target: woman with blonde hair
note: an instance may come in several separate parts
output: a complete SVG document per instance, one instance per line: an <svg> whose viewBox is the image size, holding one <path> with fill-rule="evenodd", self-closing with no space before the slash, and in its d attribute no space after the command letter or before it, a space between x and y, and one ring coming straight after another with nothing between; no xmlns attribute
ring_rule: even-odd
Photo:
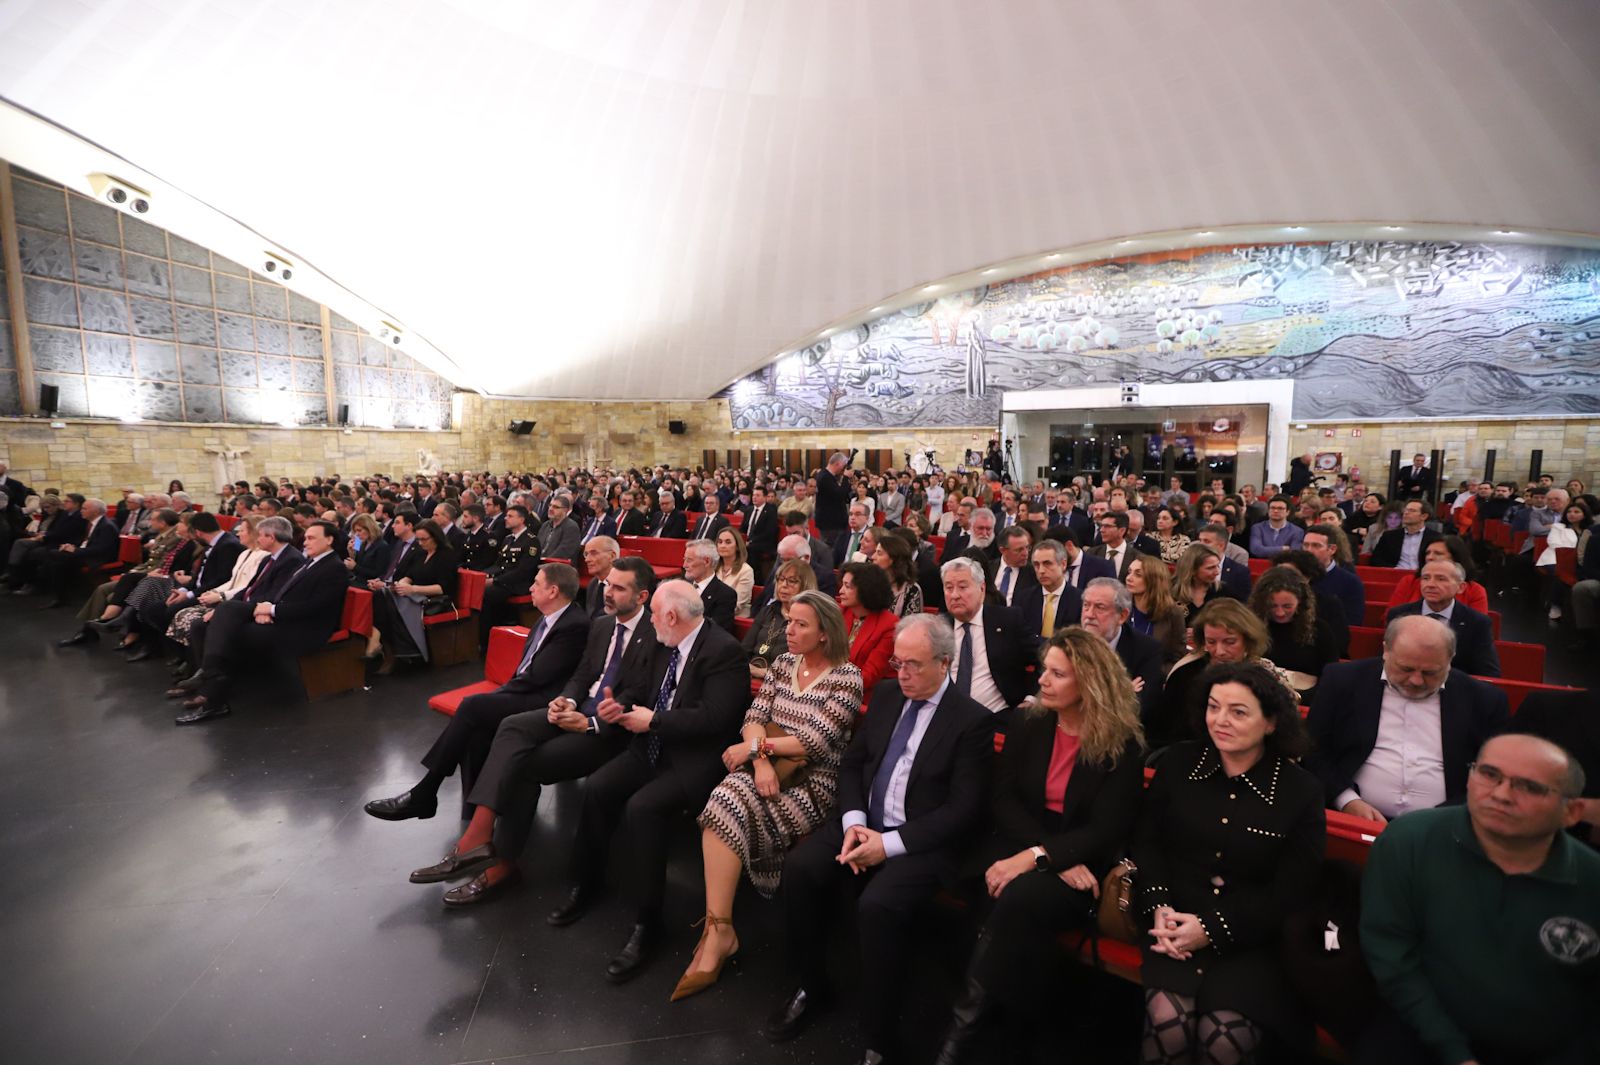
<svg viewBox="0 0 1600 1065"><path fill-rule="evenodd" d="M714 570L714 577L736 592L735 618L750 618L754 579L753 569L748 563L748 553L745 538L740 530L730 525L719 531L715 540L717 563Z"/></svg>
<svg viewBox="0 0 1600 1065"><path fill-rule="evenodd" d="M1042 652L1037 702L1008 733L992 791L992 833L985 854L993 859L984 872L985 899L994 900L969 964L965 986L938 1061L952 1064L968 1058L992 1002L1017 1005L1016 1016L1027 1016L1040 987L1038 974L1049 970L1059 955L1058 936L1091 920L1101 881L1121 855L1132 833L1142 796L1144 740L1134 688L1122 662L1102 638L1075 625L1055 632Z"/></svg>
<svg viewBox="0 0 1600 1065"><path fill-rule="evenodd" d="M1185 625L1184 610L1173 601L1169 572L1161 559L1135 551L1131 556L1124 579L1133 599L1133 609L1129 622L1137 632L1154 638L1162 645L1164 662L1170 665L1185 654Z"/></svg>
<svg viewBox="0 0 1600 1065"><path fill-rule="evenodd" d="M235 597L250 585L262 560L268 557L268 553L257 546L257 528L263 517L256 514L248 514L237 522L232 531L246 549L237 558L228 581L199 595L195 605L183 607L175 612L166 631L166 637L184 648L190 648L192 627L221 602ZM175 676L181 680L200 668L199 660L190 652L175 669Z"/></svg>
<svg viewBox="0 0 1600 1065"><path fill-rule="evenodd" d="M1202 608L1219 597L1233 598L1232 594L1223 587L1220 582L1223 558L1214 548L1202 541L1191 545L1180 558L1171 581L1172 597L1184 614L1185 625L1191 625Z"/></svg>
<svg viewBox="0 0 1600 1065"><path fill-rule="evenodd" d="M718 981L723 964L740 949L732 918L734 899L742 872L766 899L777 891L787 850L821 824L834 809L840 762L861 706L863 691L860 671L849 660L849 644L840 607L826 594L812 589L795 597L789 608L787 652L776 659L744 719L740 741L727 748L722 759L730 774L713 790L700 816L706 901L703 931L692 961L671 995L673 1001L698 993Z"/></svg>
<svg viewBox="0 0 1600 1065"><path fill-rule="evenodd" d="M1147 740L1153 751L1183 740L1196 739L1203 735L1195 728L1199 709L1194 686L1207 667L1216 663L1249 662L1267 669L1290 693L1296 693L1293 677L1264 657L1272 643L1266 624L1244 604L1233 598L1219 598L1205 605L1196 615L1192 625L1193 651L1173 667L1163 687L1161 701L1152 720L1147 723Z"/></svg>

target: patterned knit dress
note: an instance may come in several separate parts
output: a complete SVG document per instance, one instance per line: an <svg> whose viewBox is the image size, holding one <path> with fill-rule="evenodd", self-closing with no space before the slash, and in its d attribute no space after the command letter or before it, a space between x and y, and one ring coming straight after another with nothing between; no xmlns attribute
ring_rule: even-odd
<svg viewBox="0 0 1600 1065"><path fill-rule="evenodd" d="M839 765L861 706L864 687L859 669L848 661L832 668L803 692L798 690L796 678L800 658L786 653L775 659L745 718L744 725L774 723L802 742L808 760L801 779L770 799L757 793L753 773L743 768L728 775L713 791L698 819L700 826L716 833L740 859L752 883L763 897L772 897L779 885L785 853L795 842L818 827L832 812L836 798Z"/></svg>

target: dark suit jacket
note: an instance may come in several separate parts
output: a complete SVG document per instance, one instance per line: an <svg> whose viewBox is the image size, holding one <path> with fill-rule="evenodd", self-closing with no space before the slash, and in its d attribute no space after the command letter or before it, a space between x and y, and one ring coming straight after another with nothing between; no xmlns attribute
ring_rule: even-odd
<svg viewBox="0 0 1600 1065"><path fill-rule="evenodd" d="M303 554L291 544L284 546L275 560L264 558L257 568L254 586L247 593L242 591L236 599L247 603L275 602L279 590L304 560ZM266 573L262 574L262 567L266 567Z"/></svg>
<svg viewBox="0 0 1600 1065"><path fill-rule="evenodd" d="M603 614L591 622L582 656L561 694L582 709L588 697L588 690L603 674L610 655L612 641L616 631L616 619L614 615ZM617 672L615 688L620 689L625 679L647 669L658 646L654 628L648 616L640 618L626 646ZM601 723L602 730L615 727Z"/></svg>
<svg viewBox="0 0 1600 1065"><path fill-rule="evenodd" d="M1018 598L1026 589L1038 587L1038 580L1030 563L1018 569L1013 579L1015 586L1013 590L1012 606L1015 607ZM989 585L1003 603L1004 599L999 587L1003 574L1003 563L998 560L988 569Z"/></svg>
<svg viewBox="0 0 1600 1065"><path fill-rule="evenodd" d="M688 524L688 539L709 539L714 541L721 530L729 525L728 519L720 512L709 519L703 514L691 515L692 519Z"/></svg>
<svg viewBox="0 0 1600 1065"><path fill-rule="evenodd" d="M339 626L348 585L345 568L331 550L320 557L307 569L302 559L295 567L283 567L279 573L283 578L274 589L274 598L258 594L251 600L256 603L269 602L273 604L273 626L281 626L277 649L285 653L309 651L322 646Z"/></svg>
<svg viewBox="0 0 1600 1065"><path fill-rule="evenodd" d="M1159 541L1142 532L1137 538L1130 541L1136 550L1144 554L1161 559L1161 547Z"/></svg>
<svg viewBox="0 0 1600 1065"><path fill-rule="evenodd" d="M196 581L189 588L196 594L219 587L231 579L234 566L246 549L233 532L224 530L202 562Z"/></svg>
<svg viewBox="0 0 1600 1065"><path fill-rule="evenodd" d="M905 794L906 822L896 829L908 853L949 852L952 859L982 827L993 764L993 719L988 709L947 686L915 754ZM877 686L865 716L841 760L838 788L838 813L869 810L872 783L907 700L898 683L888 678Z"/></svg>
<svg viewBox="0 0 1600 1065"><path fill-rule="evenodd" d="M87 522L80 511L69 513L63 509L59 511L42 537L42 544L53 548L67 543L77 544L82 542Z"/></svg>
<svg viewBox="0 0 1600 1065"><path fill-rule="evenodd" d="M1013 607L1018 613L1027 629L1038 638L1042 633L1045 596L1044 590L1036 581L1019 591L1013 599ZM1081 593L1069 584L1063 582L1056 604L1056 614L1052 632L1058 632L1066 626L1078 624L1081 618Z"/></svg>
<svg viewBox="0 0 1600 1065"><path fill-rule="evenodd" d="M542 709L568 685L583 656L590 629L591 620L580 604L575 603L568 606L549 630L526 670L508 680L499 690L526 698L529 710ZM532 640L534 631L530 628L528 640ZM521 655L527 654L526 640Z"/></svg>
<svg viewBox="0 0 1600 1065"><path fill-rule="evenodd" d="M116 525L109 515L105 515L95 526L86 545L79 546L76 552L76 560L79 565L91 569L116 560L120 551L120 534ZM83 538L83 534L80 530L79 537L80 545Z"/></svg>
<svg viewBox="0 0 1600 1065"><path fill-rule="evenodd" d="M1221 575L1221 585L1235 598L1242 602L1248 602L1253 583L1249 568L1225 557L1222 562Z"/></svg>
<svg viewBox="0 0 1600 1065"><path fill-rule="evenodd" d="M592 579L583 590L583 605L590 617L597 620L604 614L604 594L605 582L600 579Z"/></svg>
<svg viewBox="0 0 1600 1065"><path fill-rule="evenodd" d="M1045 784L1057 732L1057 716L1049 712L1030 712L1009 730L1000 758L991 803L995 856L1014 854L1035 845L1045 848L1052 871L1061 871L1082 863L1101 878L1117 860L1131 837L1144 792L1143 751L1137 743L1128 743L1113 766L1088 760L1080 754L1068 782L1059 827L1046 827Z"/></svg>
<svg viewBox="0 0 1600 1065"><path fill-rule="evenodd" d="M1434 475L1432 467L1425 467L1418 472L1413 465L1407 465L1399 471L1397 483L1398 494L1405 497L1432 495L1434 486Z"/></svg>
<svg viewBox="0 0 1600 1065"><path fill-rule="evenodd" d="M387 569L392 555L392 545L381 537L370 543L363 543L362 548L354 557L355 569L347 571L351 584L360 587L365 587L367 581L380 578Z"/></svg>
<svg viewBox="0 0 1600 1065"><path fill-rule="evenodd" d="M1093 554L1086 548L1080 551L1080 560L1077 584L1073 585L1079 592L1091 581L1100 577L1118 578L1118 574L1110 562L1101 555ZM1068 568L1068 583L1071 584L1070 562Z"/></svg>
<svg viewBox="0 0 1600 1065"><path fill-rule="evenodd" d="M437 495L431 495L424 499L419 497L413 501L414 507L421 518L425 520L431 518L440 500Z"/></svg>
<svg viewBox="0 0 1600 1065"><path fill-rule="evenodd" d="M1450 626L1455 633L1457 642L1452 668L1474 676L1485 677L1501 677L1501 667L1494 641L1492 621L1487 615L1470 608L1458 600L1451 611ZM1424 605L1421 600L1396 607L1387 612L1386 623L1398 617L1420 614Z"/></svg>
<svg viewBox="0 0 1600 1065"><path fill-rule="evenodd" d="M754 507L748 512L744 528L748 549L751 555L759 557L766 557L774 555L776 551L780 521L777 505L769 503L763 506L758 519L753 522L749 520L749 514L754 513Z"/></svg>
<svg viewBox="0 0 1600 1065"><path fill-rule="evenodd" d="M692 772L714 769L721 764L721 754L736 739L751 698L748 660L738 641L722 628L708 622L702 624L673 694L669 711L655 714L649 731L660 737L668 758ZM626 675L614 697L626 707L640 705L654 709L673 649L659 643L646 668ZM647 735L641 734L633 738L632 750L642 758L647 746Z"/></svg>
<svg viewBox="0 0 1600 1065"><path fill-rule="evenodd" d="M1127 570L1131 562L1131 552L1138 550L1131 541L1125 541L1122 556L1114 574L1109 574L1120 580L1125 580ZM1100 543L1091 548L1085 549L1084 554L1089 557L1097 558L1109 564L1108 553L1110 549L1107 545ZM1156 555L1159 559L1159 550Z"/></svg>
<svg viewBox="0 0 1600 1065"><path fill-rule="evenodd" d="M981 613L989 669L997 687L1009 706L1016 707L1037 689L1036 675L1027 671L1038 662L1039 636L1025 623L1017 609L986 602ZM961 635L960 622L953 619L958 655Z"/></svg>
<svg viewBox="0 0 1600 1065"><path fill-rule="evenodd" d="M819 530L829 531L843 529L847 526L849 504L852 500L852 494L842 474L837 476L824 467L818 471L815 478L816 489L813 516Z"/></svg>
<svg viewBox="0 0 1600 1065"><path fill-rule="evenodd" d="M1154 638L1136 632L1131 626L1124 624L1115 651L1128 671L1130 678L1143 680L1143 687L1138 694L1141 718L1148 728L1160 706L1166 670L1162 644Z"/></svg>
<svg viewBox="0 0 1600 1065"><path fill-rule="evenodd" d="M856 534L847 529L837 537L830 546L831 553L835 568L841 568L850 561L848 548L852 539ZM948 551L948 539L945 547Z"/></svg>
<svg viewBox="0 0 1600 1065"><path fill-rule="evenodd" d="M939 559L940 566L954 558L961 556L966 550L970 541L969 534L958 526L953 525L950 531L946 536L944 546Z"/></svg>
<svg viewBox="0 0 1600 1065"><path fill-rule="evenodd" d="M1384 685L1382 658L1374 658L1330 664L1322 672L1306 721L1315 746L1304 763L1322 782L1329 805L1347 788L1353 788L1355 775L1366 762L1376 744ZM1484 741L1508 727L1509 715L1507 694L1493 686L1452 668L1440 698L1442 745L1447 804L1465 801L1467 767Z"/></svg>
<svg viewBox="0 0 1600 1065"><path fill-rule="evenodd" d="M651 519L649 529L646 534L662 538L688 539L686 516L682 510L675 510L668 514L658 513Z"/></svg>
<svg viewBox="0 0 1600 1065"><path fill-rule="evenodd" d="M1404 528L1401 527L1383 532L1374 547L1369 564L1373 566L1397 567L1400 561L1404 538ZM1443 538L1441 534L1425 526L1417 555L1419 564L1424 559L1428 545Z"/></svg>
<svg viewBox="0 0 1600 1065"><path fill-rule="evenodd" d="M737 594L731 587L712 577L700 594L704 605L706 618L731 634L733 630L734 613L737 603Z"/></svg>
<svg viewBox="0 0 1600 1065"><path fill-rule="evenodd" d="M617 536L644 536L648 531L649 522L645 515L636 509L632 509L622 514L617 520Z"/></svg>

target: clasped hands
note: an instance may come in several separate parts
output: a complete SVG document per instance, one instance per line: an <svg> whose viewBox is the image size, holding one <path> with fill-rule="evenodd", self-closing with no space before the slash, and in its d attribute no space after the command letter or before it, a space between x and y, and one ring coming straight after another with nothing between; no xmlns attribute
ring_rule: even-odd
<svg viewBox="0 0 1600 1065"><path fill-rule="evenodd" d="M650 708L636 704L631 709L624 706L613 697L612 689L608 687L601 692L603 697L596 707L596 713L599 719L609 724L617 724L629 732L637 734L647 732L656 713Z"/></svg>
<svg viewBox="0 0 1600 1065"><path fill-rule="evenodd" d="M1172 907L1164 906L1155 910L1153 926L1150 933L1154 940L1152 951L1182 961L1188 960L1194 951L1205 948L1211 944L1208 936L1196 915L1176 912Z"/></svg>
<svg viewBox="0 0 1600 1065"><path fill-rule="evenodd" d="M273 604L264 602L255 605L253 609L253 620L258 624L273 624Z"/></svg>
<svg viewBox="0 0 1600 1065"><path fill-rule="evenodd" d="M882 834L862 825L854 825L845 830L842 846L836 860L840 864L847 865L857 875L887 860Z"/></svg>

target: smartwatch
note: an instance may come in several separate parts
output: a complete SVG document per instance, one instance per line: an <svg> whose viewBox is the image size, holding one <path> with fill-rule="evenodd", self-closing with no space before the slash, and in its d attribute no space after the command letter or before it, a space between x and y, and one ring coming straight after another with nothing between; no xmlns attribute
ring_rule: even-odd
<svg viewBox="0 0 1600 1065"><path fill-rule="evenodd" d="M1035 846L1031 848L1034 859L1035 870L1043 872L1049 870L1050 866L1050 860L1046 851L1040 846Z"/></svg>

